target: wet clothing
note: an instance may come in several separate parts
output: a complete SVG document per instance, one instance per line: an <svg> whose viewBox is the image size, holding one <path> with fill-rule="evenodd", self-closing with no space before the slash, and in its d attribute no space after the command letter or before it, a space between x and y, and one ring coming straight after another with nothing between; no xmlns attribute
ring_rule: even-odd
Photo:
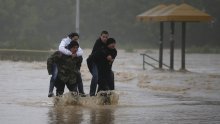
<svg viewBox="0 0 220 124"><path fill-rule="evenodd" d="M59 47L59 51L66 55L70 55L68 56L72 55L72 53L69 49L65 48L70 44L71 41L72 40L68 37L65 38L64 37L60 43ZM80 67L79 69L79 74L77 74L77 78L78 88L79 93L84 94L85 94L84 91L82 79L80 71ZM79 59L82 59L83 51L80 47L79 45L79 47L76 54L78 55L76 56L81 58Z"/></svg>
<svg viewBox="0 0 220 124"><path fill-rule="evenodd" d="M63 82L63 81L58 78L57 78L55 82L56 92L56 96L58 96L63 95L65 87L65 84L69 90L69 91L73 92L77 92L77 83L72 84Z"/></svg>
<svg viewBox="0 0 220 124"><path fill-rule="evenodd" d="M101 50L101 49L105 48L106 44L105 46L105 43L102 42L100 37L99 39L97 39L93 47L91 55L92 54L93 54L97 51Z"/></svg>
<svg viewBox="0 0 220 124"><path fill-rule="evenodd" d="M53 93L53 91L57 77L58 71L56 64L53 64L52 76L51 76L49 88L49 94ZM81 77L81 73L79 73L81 72L77 73L77 78L76 76L77 80L76 79L77 82L78 92L81 94L85 94L83 86L82 78Z"/></svg>
<svg viewBox="0 0 220 124"><path fill-rule="evenodd" d="M87 59L87 65L89 70L92 75L92 78L90 88L90 96L94 96L96 93L96 89L98 82L98 75L97 62L94 58L94 54L98 51L100 51L100 50L105 48L105 43L102 42L100 38L98 39L97 39L94 45L91 53Z"/></svg>
<svg viewBox="0 0 220 124"><path fill-rule="evenodd" d="M61 92L61 90L63 86L63 83L65 87L65 84L69 86L75 84L76 84L77 87L77 75L79 74L79 70L81 66L82 58L78 57L74 57L65 55L58 51L57 51L49 57L47 61L47 69L49 74L52 74L53 70L54 62L56 65L58 70L57 77L55 83L55 85L60 95ZM74 90L71 88L67 88L71 91Z"/></svg>
<svg viewBox="0 0 220 124"><path fill-rule="evenodd" d="M110 49L106 47L107 48L102 49L98 51L94 54L94 59L97 60L98 76L98 78L99 76L98 81L99 86L98 91L104 90L102 91L110 90L114 90L114 73L112 71L112 66L113 62L109 62L111 61L107 60L107 56L110 55L111 55L112 59L116 59L115 58L117 55L117 50L115 49Z"/></svg>
<svg viewBox="0 0 220 124"><path fill-rule="evenodd" d="M111 76L110 74L111 78L109 80L108 84L109 86L110 91L111 90L115 90L115 86L114 77L114 73L115 72L111 71Z"/></svg>
<svg viewBox="0 0 220 124"><path fill-rule="evenodd" d="M82 78L80 71L79 72L78 74L77 72L77 82L78 92L81 94L85 94L83 85Z"/></svg>
<svg viewBox="0 0 220 124"><path fill-rule="evenodd" d="M51 75L52 75L50 80L49 89L49 94L52 93L53 93L53 88L54 90L55 83L57 76L58 71L57 66L55 63L52 65L52 71Z"/></svg>
<svg viewBox="0 0 220 124"><path fill-rule="evenodd" d="M98 70L96 65L93 61L91 64L90 70L89 68L91 75L92 73L92 78L90 86L90 96L95 96L96 92L96 90L98 82Z"/></svg>
<svg viewBox="0 0 220 124"><path fill-rule="evenodd" d="M96 52L101 50L105 48L106 47L105 43L102 42L100 38L98 39L97 39L94 45L91 53L87 59L87 64L90 71L91 73L91 68L93 63L97 64L97 61L93 58L95 57L93 57Z"/></svg>
<svg viewBox="0 0 220 124"><path fill-rule="evenodd" d="M55 83L58 73L57 65L54 63L52 67L52 75L50 81L49 90L49 94L53 93L53 88L54 90ZM77 84L78 88L78 92L81 94L85 94L83 86L82 77L81 79L80 67L78 67L79 73L77 73L77 81L76 79L78 86ZM79 59L81 59L80 61L82 62L82 58L83 60L82 56L79 56ZM80 66L81 66L81 63L77 64Z"/></svg>
<svg viewBox="0 0 220 124"><path fill-rule="evenodd" d="M70 44L71 40L69 37L66 37L65 39L64 37L60 43L59 47L59 51L66 55L72 55L72 52L65 47L68 46ZM79 47L76 54L78 55L76 56L82 56L83 54L83 50Z"/></svg>

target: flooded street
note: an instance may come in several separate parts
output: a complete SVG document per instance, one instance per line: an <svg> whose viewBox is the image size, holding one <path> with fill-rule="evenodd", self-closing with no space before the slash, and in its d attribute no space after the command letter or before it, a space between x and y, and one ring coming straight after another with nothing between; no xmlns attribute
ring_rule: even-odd
<svg viewBox="0 0 220 124"><path fill-rule="evenodd" d="M136 123L141 124L186 124L190 123L195 124L220 124L220 96L219 92L220 82L220 54L214 54L210 55L204 54L191 54L187 55L186 68L191 71L191 73L171 72L160 72L147 66L147 70L142 70L142 57L138 55L140 52L127 53L120 50L113 67L116 79L115 78L116 91L119 95L119 101L118 105L105 105L59 106L55 107L53 103L53 99L47 97L49 81L50 76L48 76L46 68L46 62L22 62L0 61L0 120L2 124L24 124L28 123L35 124L110 124L132 124ZM85 92L89 93L91 75L89 74L85 64L85 59L83 60L82 75L84 84ZM175 67L177 70L180 66L179 54L178 53L175 62ZM171 85L166 85L166 89L162 88L161 82L167 82ZM157 56L157 53L152 52L151 56ZM180 82L187 82L186 86ZM165 57L165 62L170 59ZM180 88L176 88L176 82ZM209 77L203 80L205 76Z"/></svg>

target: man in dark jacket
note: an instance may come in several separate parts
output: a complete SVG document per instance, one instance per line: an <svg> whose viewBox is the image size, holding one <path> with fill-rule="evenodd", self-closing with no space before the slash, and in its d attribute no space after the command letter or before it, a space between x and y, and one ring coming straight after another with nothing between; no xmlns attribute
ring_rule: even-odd
<svg viewBox="0 0 220 124"><path fill-rule="evenodd" d="M96 44L95 42L94 46L92 50L92 53L90 55L87 59L87 65L91 74L92 74L92 78L90 88L90 96L94 96L96 93L96 89L98 81L98 73L97 64L97 60L94 59L93 55L98 51L106 47L106 42L108 38L109 35L107 31L102 31L101 34L100 38L96 40Z"/></svg>
<svg viewBox="0 0 220 124"><path fill-rule="evenodd" d="M49 57L47 61L47 69L50 76L52 73L53 65L54 63L57 65L58 71L57 77L55 81L55 87L57 88L56 92L56 96L62 95L64 91L65 85L66 85L70 92L77 92L77 75L79 72L79 68L81 65L81 61L82 61L79 57L75 57L69 56L63 54L59 51L57 51ZM77 52L79 45L76 41L71 41L67 48L74 54Z"/></svg>
<svg viewBox="0 0 220 124"><path fill-rule="evenodd" d="M109 38L106 43L106 47L97 51L94 55L94 59L97 60L98 76L98 91L114 90L114 74L112 70L112 65L114 61L116 56L117 56L117 51L115 47L116 43L115 39L111 38Z"/></svg>

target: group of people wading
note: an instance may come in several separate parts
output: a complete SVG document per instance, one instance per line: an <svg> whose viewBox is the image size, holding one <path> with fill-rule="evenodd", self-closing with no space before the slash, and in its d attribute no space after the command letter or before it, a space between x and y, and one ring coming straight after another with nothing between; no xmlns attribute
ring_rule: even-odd
<svg viewBox="0 0 220 124"><path fill-rule="evenodd" d="M79 45L79 33L70 33L67 37L62 39L59 46L59 50L53 53L47 60L47 68L49 75L51 75L48 97L54 96L53 90L56 86L56 96L62 96L64 92L65 86L66 85L70 92L76 92L82 96L86 96L85 91L84 93L83 83L80 71L81 66L83 59L83 51ZM114 38L109 38L109 33L106 31L102 31L100 37L96 41L94 45L91 53L87 59L86 58L88 68L92 76L89 96L95 96L97 92L102 91L115 90L114 79L114 74L112 70L112 65L117 54L116 46L116 42Z"/></svg>

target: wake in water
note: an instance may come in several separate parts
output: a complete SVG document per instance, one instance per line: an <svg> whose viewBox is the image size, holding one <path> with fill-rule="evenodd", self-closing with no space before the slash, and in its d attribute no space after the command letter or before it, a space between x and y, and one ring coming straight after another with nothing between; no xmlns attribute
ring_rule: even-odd
<svg viewBox="0 0 220 124"><path fill-rule="evenodd" d="M73 105L85 105L89 106L98 105L116 105L118 104L119 96L115 91L102 91L98 93L96 94L98 95L89 97L91 96L82 97L76 93L74 92L70 92L66 93L62 96L60 97L58 96L54 97L54 105L58 106Z"/></svg>

